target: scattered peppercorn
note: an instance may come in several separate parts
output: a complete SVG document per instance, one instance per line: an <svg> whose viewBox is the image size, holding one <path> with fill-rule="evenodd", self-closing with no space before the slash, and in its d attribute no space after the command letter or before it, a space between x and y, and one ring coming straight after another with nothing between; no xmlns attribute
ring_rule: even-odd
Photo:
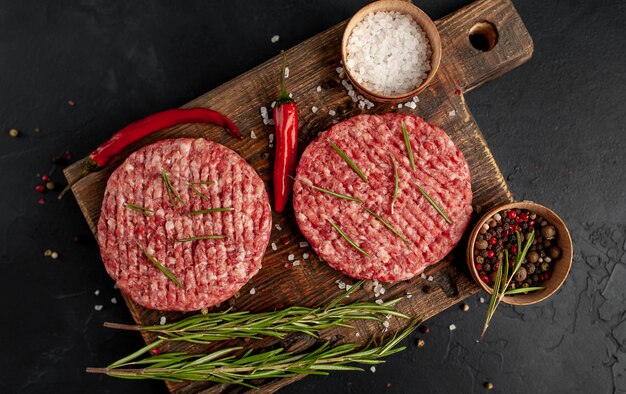
<svg viewBox="0 0 626 394"><path fill-rule="evenodd" d="M46 183L46 189L51 191L55 189L55 183L51 181L50 181Z"/></svg>
<svg viewBox="0 0 626 394"><path fill-rule="evenodd" d="M423 326L423 325L419 327L420 332L423 334L428 334L429 332L430 331L428 326Z"/></svg>
<svg viewBox="0 0 626 394"><path fill-rule="evenodd" d="M58 252L54 251L53 251L50 256L53 259L58 259L59 257L59 256Z"/></svg>
<svg viewBox="0 0 626 394"><path fill-rule="evenodd" d="M9 136L15 138L19 136L19 131L16 129L14 128L9 130Z"/></svg>
<svg viewBox="0 0 626 394"><path fill-rule="evenodd" d="M429 285L425 285L423 288L423 292L427 294L430 294L433 290L434 289L430 286Z"/></svg>
<svg viewBox="0 0 626 394"><path fill-rule="evenodd" d="M493 390L494 388L494 387L493 383L489 382L486 382L485 384L485 388L488 390Z"/></svg>
<svg viewBox="0 0 626 394"><path fill-rule="evenodd" d="M470 306L468 304L464 304L462 305L462 309L464 312L468 312L470 310Z"/></svg>
<svg viewBox="0 0 626 394"><path fill-rule="evenodd" d="M417 347L419 348L423 348L425 345L425 341L421 338L420 337L417 341Z"/></svg>
<svg viewBox="0 0 626 394"><path fill-rule="evenodd" d="M43 193L45 190L45 186L43 185L38 185L36 186L35 187L35 191L40 192L38 193Z"/></svg>
<svg viewBox="0 0 626 394"><path fill-rule="evenodd" d="M44 252L44 256L46 257L50 257L52 253L52 250L48 249L47 248Z"/></svg>

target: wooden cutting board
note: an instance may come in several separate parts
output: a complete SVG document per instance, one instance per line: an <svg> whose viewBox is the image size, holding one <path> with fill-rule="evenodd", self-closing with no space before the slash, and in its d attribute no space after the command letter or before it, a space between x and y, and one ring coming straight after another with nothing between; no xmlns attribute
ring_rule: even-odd
<svg viewBox="0 0 626 394"><path fill-rule="evenodd" d="M339 121L361 113L403 112L416 114L445 130L464 154L470 167L474 197L473 204L476 214L494 205L513 201L507 185L487 145L464 100L464 93L513 69L529 59L533 50L532 40L510 0L479 0L437 21L443 47L441 66L433 82L420 94L416 110L379 103L369 111L360 110L349 97L336 70L340 65L340 42L346 22L341 23L288 50L290 73L287 85L300 109L300 151L335 120ZM274 128L263 124L260 107L268 107L278 94L277 81L280 70L280 56L276 57L188 103L184 107L208 107L224 113L236 123L245 135L243 140L232 139L221 128L205 125L183 125L161 131L130 147L105 170L90 175L75 184L72 190L91 229L95 233L107 180L113 170L135 149L161 139L176 137L206 137L228 146L247 160L266 182L270 194L273 154L268 139ZM322 263L309 247L300 247L299 243L305 240L298 230L292 211L273 215L274 226L270 242L277 244L277 251L268 246L261 271L240 291L240 296L225 302L222 308L230 306L237 310L266 311L294 305L323 306L341 294L337 279L349 284L356 282ZM385 285L385 300L407 295L397 308L410 316L425 320L477 292L479 288L472 282L465 265L463 240L449 258L425 271L432 281L418 277L408 281ZM339 341L364 342L371 337L395 333L406 326L406 321L393 318L387 331L379 323L359 322L354 329L335 329L324 333L323 338L340 338ZM282 342L274 340L222 343L211 346L176 344L164 350L184 350L202 352L236 343L256 347L281 345L298 351L313 343L305 337L294 337ZM205 383L167 384L172 393L242 392L245 388ZM170 322L182 318L180 313L166 313L145 309L124 297L137 324L156 324L163 315ZM476 38L484 44L490 40L489 24L483 22L490 22L497 31L497 42L489 52L475 49L469 39L470 31L479 33ZM258 382L264 392L272 392L298 378ZM70 182L78 177L84 159L65 169L65 176ZM371 285L356 292L350 299L375 300ZM293 267L286 257L292 254L303 263ZM312 255L306 261L302 257L304 252ZM310 110L313 106L320 108L315 114ZM423 290L427 285L433 289L428 293ZM252 131L257 135L256 139L249 138ZM334 118L327 113L336 110ZM145 341L154 339L146 334Z"/></svg>

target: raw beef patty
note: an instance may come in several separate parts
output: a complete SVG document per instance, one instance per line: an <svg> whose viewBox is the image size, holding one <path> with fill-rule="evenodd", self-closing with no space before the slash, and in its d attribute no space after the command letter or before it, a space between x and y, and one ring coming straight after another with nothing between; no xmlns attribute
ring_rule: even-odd
<svg viewBox="0 0 626 394"><path fill-rule="evenodd" d="M137 303L147 308L162 310L191 311L215 305L231 297L260 269L263 255L268 243L271 229L271 210L264 183L253 169L235 152L217 143L204 139L166 139L133 152L113 173L108 181L98 225L98 242L106 269L122 291ZM147 258L142 248L181 282L181 288ZM184 204L173 195L169 197L162 170L166 172L173 188L177 191ZM185 242L179 240L208 235L224 235L226 239L196 240ZM229 211L199 214L188 213L211 208L233 208ZM154 212L142 212L129 208L127 204L133 204ZM194 182L215 182L212 184L199 184Z"/></svg>
<svg viewBox="0 0 626 394"><path fill-rule="evenodd" d="M387 282L409 279L423 272L426 267L439 261L449 253L459 241L470 220L472 197L469 168L461 152L444 131L415 116L398 114L360 115L334 125L306 148L298 166L294 191L293 205L299 228L317 253L332 267L352 277L360 279L375 279ZM342 199L314 189L310 185L319 187L363 200L364 205L379 215L411 242L407 243L361 206L359 202ZM329 141L335 143L368 178L367 184L330 145ZM453 223L447 223L444 219L419 191L418 184L440 205ZM409 134L415 163L415 171L411 167L401 126L403 121ZM397 199L392 210L392 200L394 188L394 170L390 154L397 164L399 181ZM330 219L358 246L371 257L362 254L334 229Z"/></svg>

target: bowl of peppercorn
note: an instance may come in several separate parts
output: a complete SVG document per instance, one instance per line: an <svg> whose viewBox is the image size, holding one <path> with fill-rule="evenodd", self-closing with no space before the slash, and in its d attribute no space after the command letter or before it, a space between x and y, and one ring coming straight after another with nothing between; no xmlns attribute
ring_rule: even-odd
<svg viewBox="0 0 626 394"><path fill-rule="evenodd" d="M506 287L502 301L515 305L530 305L546 299L558 290L564 282L571 268L573 253L571 236L565 224L557 214L542 205L531 202L516 202L496 207L487 212L477 223L470 236L467 249L467 262L472 277L487 293L491 294L498 275L502 278L500 288Z"/></svg>

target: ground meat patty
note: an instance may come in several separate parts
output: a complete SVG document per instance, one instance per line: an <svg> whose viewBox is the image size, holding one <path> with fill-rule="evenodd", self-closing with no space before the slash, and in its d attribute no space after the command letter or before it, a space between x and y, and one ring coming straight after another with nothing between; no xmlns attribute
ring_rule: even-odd
<svg viewBox="0 0 626 394"><path fill-rule="evenodd" d="M98 240L106 270L125 294L144 307L161 310L191 311L215 305L233 296L259 269L271 233L271 210L264 183L253 169L236 152L209 140L188 138L164 140L145 147L133 153L113 173L108 181L98 225ZM166 171L174 188L187 205L177 202L178 209L174 208L168 196L167 188L161 173L162 168ZM181 289L146 257L140 247L171 272L183 284ZM226 235L227 239L197 240L189 242L175 241L203 235ZM232 211L190 215L183 213L219 207L234 209ZM126 207L127 202L153 210L154 214L146 215ZM193 185L204 197L189 189L189 182L215 181L210 185L197 184Z"/></svg>
<svg viewBox="0 0 626 394"><path fill-rule="evenodd" d="M360 115L334 125L307 147L297 168L293 205L299 227L315 251L334 268L352 277L360 279L375 279L386 282L409 279L423 272L426 267L439 261L449 253L459 241L470 220L472 195L469 168L462 154L445 132L415 116L398 114ZM408 244L362 208L360 203L338 198L311 188L309 184L364 200L366 206L380 215L412 243ZM364 182L332 148L328 141L334 142L357 166L367 176L369 183ZM449 225L420 192L416 184L420 185L444 210L453 223ZM415 163L415 172L411 168L401 127L403 121L406 126L411 142ZM332 226L327 219L331 219L359 246L372 257L366 257L349 244ZM398 165L399 187L397 199L392 213L392 199L394 187L394 173L390 153Z"/></svg>

